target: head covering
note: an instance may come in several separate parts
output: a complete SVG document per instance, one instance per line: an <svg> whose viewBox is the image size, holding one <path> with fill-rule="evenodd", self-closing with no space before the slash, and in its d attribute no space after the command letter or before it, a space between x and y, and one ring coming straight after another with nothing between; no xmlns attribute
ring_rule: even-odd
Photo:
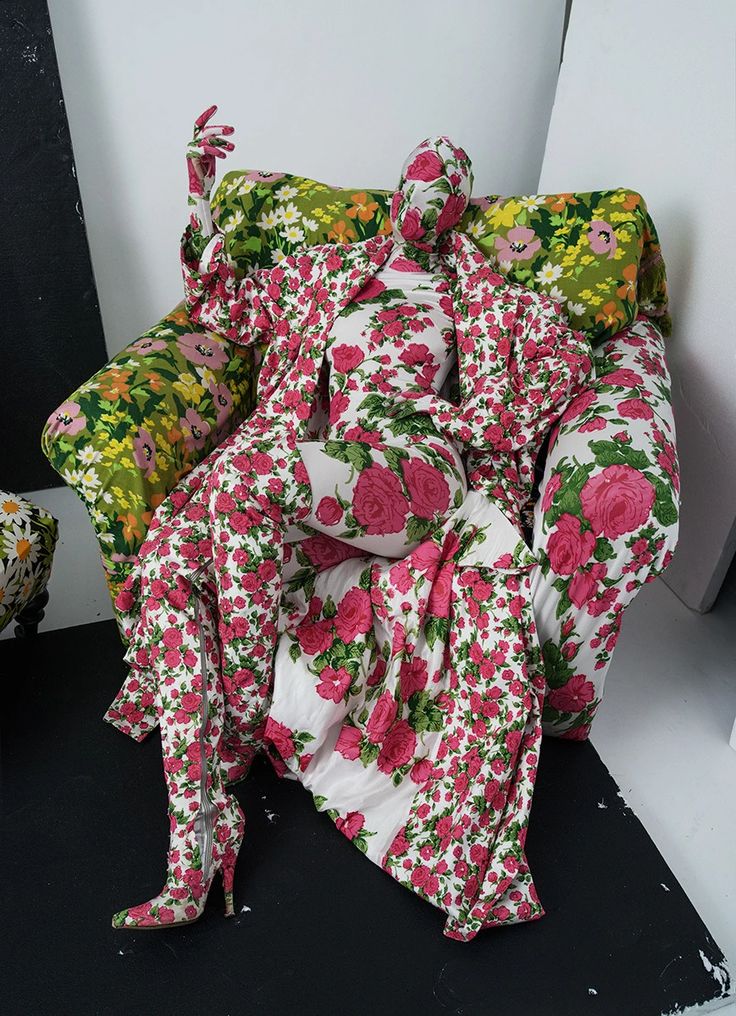
<svg viewBox="0 0 736 1016"><path fill-rule="evenodd" d="M449 231L458 224L469 202L473 181L472 164L466 153L445 136L424 139L409 155L403 166L397 190L393 195L390 211L394 240L401 246L403 256L428 269L437 265L439 252Z"/></svg>

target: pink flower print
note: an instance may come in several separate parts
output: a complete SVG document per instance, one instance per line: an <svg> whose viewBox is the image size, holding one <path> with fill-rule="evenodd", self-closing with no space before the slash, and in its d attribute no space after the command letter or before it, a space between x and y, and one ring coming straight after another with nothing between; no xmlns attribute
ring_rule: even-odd
<svg viewBox="0 0 736 1016"><path fill-rule="evenodd" d="M342 518L343 514L343 510L340 504L334 497L328 496L324 496L320 501L315 512L316 518L324 525L336 525Z"/></svg>
<svg viewBox="0 0 736 1016"><path fill-rule="evenodd" d="M598 588L598 582L591 573L583 571L577 571L573 577L568 588L568 595L570 600L577 608L581 608L595 596Z"/></svg>
<svg viewBox="0 0 736 1016"><path fill-rule="evenodd" d="M581 501L584 515L591 524L594 533L613 539L635 530L644 524L650 516L656 495L653 485L642 473L628 465L610 465L589 479L581 490Z"/></svg>
<svg viewBox="0 0 736 1016"><path fill-rule="evenodd" d="M641 419L648 420L653 418L654 414L652 408L642 400L637 398L632 398L618 403L618 412L620 416L629 419Z"/></svg>
<svg viewBox="0 0 736 1016"><path fill-rule="evenodd" d="M506 237L498 236L494 241L499 261L521 261L530 260L541 247L541 240L537 238L533 229L526 227L518 226L510 229Z"/></svg>
<svg viewBox="0 0 736 1016"><path fill-rule="evenodd" d="M377 768L385 774L390 775L398 768L407 763L412 757L416 748L416 735L406 720L402 719L389 731L384 740L377 761Z"/></svg>
<svg viewBox="0 0 736 1016"><path fill-rule="evenodd" d="M454 227L461 219L467 204L464 194L450 194L447 198L438 218L436 228L437 233L440 234Z"/></svg>
<svg viewBox="0 0 736 1016"><path fill-rule="evenodd" d="M372 628L373 624L370 596L366 590L355 587L345 594L339 603L335 623L335 627L338 637L347 643L351 642L359 635L367 633Z"/></svg>
<svg viewBox="0 0 736 1016"><path fill-rule="evenodd" d="M373 299L385 291L385 284L375 277L369 281L357 295L354 300L357 302Z"/></svg>
<svg viewBox="0 0 736 1016"><path fill-rule="evenodd" d="M425 235L425 231L421 224L421 216L418 208L409 208L404 215L400 224L400 233L403 238L408 241L413 242L420 240Z"/></svg>
<svg viewBox="0 0 736 1016"><path fill-rule="evenodd" d="M352 841L364 827L365 819L363 814L359 812L349 812L344 818L340 817L335 822L336 828L344 834L348 839Z"/></svg>
<svg viewBox="0 0 736 1016"><path fill-rule="evenodd" d="M566 513L560 516L554 531L549 538L547 551L553 571L559 575L572 575L578 568L589 560L595 546L595 535L589 531L582 532L580 520L574 516Z"/></svg>
<svg viewBox="0 0 736 1016"><path fill-rule="evenodd" d="M201 333L185 333L177 338L177 344L181 352L190 362L215 369L219 369L227 362L228 356L224 347L224 343L207 334Z"/></svg>
<svg viewBox="0 0 736 1016"><path fill-rule="evenodd" d="M618 244L614 229L609 223L603 220L591 220L588 233L588 238L591 250L597 254L608 254L608 259L613 258Z"/></svg>
<svg viewBox="0 0 736 1016"><path fill-rule="evenodd" d="M599 378L601 384L610 385L621 387L636 387L643 384L643 378L639 373L630 368L620 368L612 372L604 375Z"/></svg>
<svg viewBox="0 0 736 1016"><path fill-rule="evenodd" d="M49 419L48 426L49 433L55 436L60 434L77 435L86 425L86 417L81 412L80 406L74 402L67 401L62 404Z"/></svg>
<svg viewBox="0 0 736 1016"><path fill-rule="evenodd" d="M420 180L426 182L434 181L444 174L444 163L437 152L425 150L419 153L407 168L405 174L406 180Z"/></svg>
<svg viewBox="0 0 736 1016"><path fill-rule="evenodd" d="M413 366L426 363L430 355L429 347L423 343L411 343L399 354L399 360L408 366Z"/></svg>
<svg viewBox="0 0 736 1016"><path fill-rule="evenodd" d="M226 385L222 383L217 384L210 382L209 388L217 414L216 423L218 428L221 428L231 415L233 400L232 394Z"/></svg>
<svg viewBox="0 0 736 1016"><path fill-rule="evenodd" d="M449 617L453 575L455 566L453 561L448 561L440 569L434 579L428 600L427 609L429 613L437 617Z"/></svg>
<svg viewBox="0 0 736 1016"><path fill-rule="evenodd" d="M178 421L183 434L185 443L190 449L201 449L205 445L207 437L211 430L210 426L194 409L190 408L186 412L185 416Z"/></svg>
<svg viewBox="0 0 736 1016"><path fill-rule="evenodd" d="M333 364L337 372L346 374L353 370L363 362L365 356L363 351L357 346L346 344L342 344L332 348Z"/></svg>
<svg viewBox="0 0 736 1016"><path fill-rule="evenodd" d="M560 473L555 473L550 478L544 490L541 506L543 512L547 512L553 504L554 497L561 487L562 483L562 478Z"/></svg>
<svg viewBox="0 0 736 1016"><path fill-rule="evenodd" d="M400 670L400 682L402 699L407 702L414 693L422 690L426 687L428 680L428 668L427 661L417 657L401 663Z"/></svg>
<svg viewBox="0 0 736 1016"><path fill-rule="evenodd" d="M583 674L575 675L562 687L548 690L547 700L552 707L562 712L579 712L594 699L594 684L587 680Z"/></svg>
<svg viewBox="0 0 736 1016"><path fill-rule="evenodd" d="M281 757L286 761L294 755L295 749L293 739L293 732L286 726L276 721L269 715L264 732L264 738L272 743Z"/></svg>
<svg viewBox="0 0 736 1016"><path fill-rule="evenodd" d="M362 556L365 552L359 548L350 545L343 541L334 538L326 534L320 534L303 539L300 544L302 549L312 563L321 571L349 558Z"/></svg>
<svg viewBox="0 0 736 1016"><path fill-rule="evenodd" d="M335 744L335 750L347 760L355 760L359 758L360 752L360 745L362 738L361 732L358 728L348 725L344 725L341 729Z"/></svg>
<svg viewBox="0 0 736 1016"><path fill-rule="evenodd" d="M136 464L143 473L146 478L149 478L155 469L156 461L156 447L153 439L147 430L140 428L134 440L133 449L133 457Z"/></svg>
<svg viewBox="0 0 736 1016"><path fill-rule="evenodd" d="M151 336L143 336L131 344L130 349L136 350L136 352L144 356L166 349L167 343L162 339Z"/></svg>
<svg viewBox="0 0 736 1016"><path fill-rule="evenodd" d="M410 498L410 508L413 513L421 518L430 519L437 513L444 513L449 506L450 496L449 485L440 470L419 458L412 459L402 459L401 465Z"/></svg>
<svg viewBox="0 0 736 1016"><path fill-rule="evenodd" d="M302 651L308 655L316 655L327 650L333 644L333 629L331 620L324 619L311 623L303 621L296 627L296 635Z"/></svg>
<svg viewBox="0 0 736 1016"><path fill-rule="evenodd" d="M420 785L426 782L429 778L432 772L433 766L429 759L425 758L415 763L412 767L410 774L411 780L415 783Z"/></svg>
<svg viewBox="0 0 736 1016"><path fill-rule="evenodd" d="M592 389L588 389L576 397L569 405L565 411L562 418L563 423L569 422L581 415L596 401L597 397L596 393Z"/></svg>
<svg viewBox="0 0 736 1016"><path fill-rule="evenodd" d="M343 699L351 684L351 674L343 667L337 670L329 666L324 667L319 676L319 683L316 688L317 694L324 699L338 703Z"/></svg>
<svg viewBox="0 0 736 1016"><path fill-rule="evenodd" d="M421 272L422 268L419 263L411 259L402 256L392 259L391 266L395 271L404 272Z"/></svg>
<svg viewBox="0 0 736 1016"><path fill-rule="evenodd" d="M396 717L397 711L397 703L392 694L386 690L378 699L368 720L366 731L368 740L375 744L380 742Z"/></svg>
<svg viewBox="0 0 736 1016"><path fill-rule="evenodd" d="M353 514L359 524L365 528L367 535L384 534L401 532L404 527L409 505L402 491L399 479L389 468L374 463L362 472L356 484L353 494Z"/></svg>

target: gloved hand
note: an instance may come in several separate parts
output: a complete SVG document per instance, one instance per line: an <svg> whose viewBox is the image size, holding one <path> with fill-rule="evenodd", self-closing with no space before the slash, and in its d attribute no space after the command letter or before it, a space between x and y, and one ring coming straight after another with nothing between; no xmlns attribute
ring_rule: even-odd
<svg viewBox="0 0 736 1016"><path fill-rule="evenodd" d="M234 150L235 144L225 139L234 133L234 127L227 125L209 125L208 122L217 110L217 106L213 105L203 112L195 122L192 140L188 143L186 156L187 160L189 190L188 203L193 209L200 229L206 235L210 235L213 231L209 202L215 178L216 158L226 158L226 153Z"/></svg>

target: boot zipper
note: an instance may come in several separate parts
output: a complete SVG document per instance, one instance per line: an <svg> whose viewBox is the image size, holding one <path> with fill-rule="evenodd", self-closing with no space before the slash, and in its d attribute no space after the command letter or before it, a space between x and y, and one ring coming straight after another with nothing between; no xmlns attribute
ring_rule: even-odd
<svg viewBox="0 0 736 1016"><path fill-rule="evenodd" d="M207 792L207 757L205 747L205 731L208 718L207 665L200 602L195 592L194 608L199 640L202 687L201 691L202 703L201 722L199 736L201 767L200 784L200 807L195 820L195 835L200 845L203 879L207 882L212 855L213 823L213 814L216 809ZM196 578L207 566L203 566L192 577ZM199 842L203 831L203 843Z"/></svg>

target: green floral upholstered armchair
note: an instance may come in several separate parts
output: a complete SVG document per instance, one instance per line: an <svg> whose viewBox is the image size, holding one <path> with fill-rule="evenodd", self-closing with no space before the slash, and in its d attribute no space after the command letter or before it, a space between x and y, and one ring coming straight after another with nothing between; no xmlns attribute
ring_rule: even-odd
<svg viewBox="0 0 736 1016"><path fill-rule="evenodd" d="M642 584L658 575L669 561L677 540L679 477L663 336L669 332L665 271L654 226L639 193L621 190L525 197L474 199L460 226L511 280L552 295L565 309L573 326L587 332L594 349L598 380L568 407L555 427L539 469L539 493L529 512L530 540L539 558L534 601L548 684L544 720L545 733L584 740L598 705L624 608ZM182 303L115 357L52 414L43 433L43 448L52 465L84 501L96 531L111 595L115 596L135 561L154 510L181 478L246 417L254 405L257 371L252 349L239 347L192 324ZM358 241L388 231L388 192L339 189L289 174L234 171L224 175L213 201L215 220L226 235L229 255L242 271L273 264L303 244Z"/></svg>

